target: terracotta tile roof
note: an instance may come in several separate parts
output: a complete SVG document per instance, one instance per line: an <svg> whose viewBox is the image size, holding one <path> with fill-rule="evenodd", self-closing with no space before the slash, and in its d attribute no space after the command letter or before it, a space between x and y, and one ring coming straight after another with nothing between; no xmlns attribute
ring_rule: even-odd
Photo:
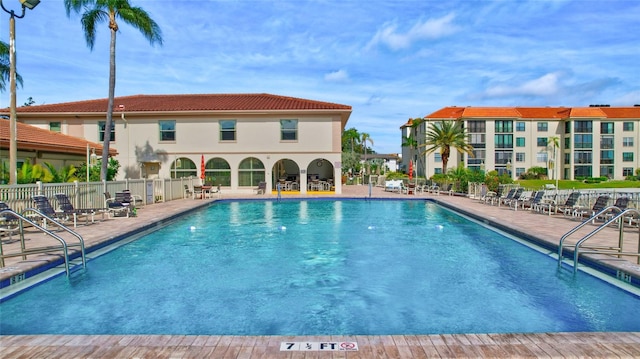
<svg viewBox="0 0 640 359"><path fill-rule="evenodd" d="M633 107L603 107L599 109L604 112L607 118L623 118L636 119L640 119L640 106Z"/></svg>
<svg viewBox="0 0 640 359"><path fill-rule="evenodd" d="M98 155L102 155L102 144L87 141L83 139L54 132L37 127L17 122L17 147L21 150L34 150L58 153L77 154L86 154L87 143L91 148L95 148ZM8 149L10 145L9 126L11 121L4 119L0 119L0 147ZM117 155L117 150L111 147L108 152L112 155Z"/></svg>
<svg viewBox="0 0 640 359"><path fill-rule="evenodd" d="M601 118L605 118L606 114L598 107L578 107L576 108L572 108L571 111L571 117L579 117L586 118L590 117Z"/></svg>
<svg viewBox="0 0 640 359"><path fill-rule="evenodd" d="M468 107L464 109L463 117L477 117L494 118L498 118L507 117L505 118L521 117L521 115L516 108L510 107Z"/></svg>
<svg viewBox="0 0 640 359"><path fill-rule="evenodd" d="M114 111L122 111L120 106L124 106L124 112L143 112L147 111L162 112L203 111L256 111L279 110L330 110L351 111L351 106L325 102L261 93L263 94L195 94L161 95L139 95L116 97L114 101ZM17 109L18 113L105 113L108 102L108 98L53 104L21 107Z"/></svg>
<svg viewBox="0 0 640 359"><path fill-rule="evenodd" d="M517 107L518 112L521 113L521 118L542 119L561 119L568 118L570 114L571 109L563 107Z"/></svg>
<svg viewBox="0 0 640 359"><path fill-rule="evenodd" d="M449 118L456 119L461 118L465 108L463 107L458 107L452 106L454 107L446 107L424 117L427 118L433 118L440 119Z"/></svg>
<svg viewBox="0 0 640 359"><path fill-rule="evenodd" d="M487 118L511 118L534 119L558 119L581 118L619 118L640 119L640 106L632 107L445 107L424 117L434 119Z"/></svg>

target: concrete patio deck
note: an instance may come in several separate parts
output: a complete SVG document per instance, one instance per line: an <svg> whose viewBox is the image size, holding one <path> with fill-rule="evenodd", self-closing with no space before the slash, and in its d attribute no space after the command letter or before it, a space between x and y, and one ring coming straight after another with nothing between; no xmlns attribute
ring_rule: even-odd
<svg viewBox="0 0 640 359"><path fill-rule="evenodd" d="M640 357L640 333L535 333L489 334L356 336L289 337L271 336L218 336L142 335L61 336L57 335L0 336L0 357L5 358L222 358L428 358L463 357L486 358L492 357L563 358L602 358L606 357L625 358ZM559 215L550 216L486 205L477 200L459 196L420 194L412 196L388 192L374 186L371 197L382 198L431 198L444 205L473 216L485 222L526 236L553 247L561 236L579 223ZM138 211L138 218L117 218L77 228L89 247L114 240L130 233L154 227L154 223L166 221L185 212L210 203L210 199L200 200L187 199L149 205ZM357 342L359 351L281 351L281 342ZM24 261L19 258L8 259L4 268L0 268L0 280L14 277L59 257L50 255L36 255ZM640 268L632 257L590 256L607 268L619 269L630 275L640 277ZM343 186L343 198L363 198L369 196L369 186ZM600 244L617 244L617 231L608 228L592 240ZM629 229L625 234L625 245L638 249L638 229ZM250 198L272 198L273 194L255 195ZM334 194L322 194L318 197L332 197ZM5 246L5 251L11 250L12 243ZM573 242L581 237L576 235Z"/></svg>

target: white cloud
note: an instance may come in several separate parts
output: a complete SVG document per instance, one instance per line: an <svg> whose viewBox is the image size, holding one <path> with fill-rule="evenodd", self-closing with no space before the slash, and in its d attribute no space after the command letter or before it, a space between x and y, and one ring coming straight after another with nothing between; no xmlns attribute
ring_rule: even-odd
<svg viewBox="0 0 640 359"><path fill-rule="evenodd" d="M429 19L423 22L418 22L410 29L405 33L399 33L397 24L388 24L378 31L368 45L367 48L373 47L379 44L385 45L392 50L399 50L409 48L414 42L426 39L435 39L444 37L458 31L458 27L452 23L455 17L455 14L449 14L443 17L435 19Z"/></svg>
<svg viewBox="0 0 640 359"><path fill-rule="evenodd" d="M550 96L557 93L559 90L559 86L558 81L559 77L559 73L549 73L541 77L524 83L518 86L513 86L499 85L488 88L483 94L483 97L487 98L517 96Z"/></svg>
<svg viewBox="0 0 640 359"><path fill-rule="evenodd" d="M342 69L329 73L324 76L325 81L338 82L345 81L349 79L349 76L346 70Z"/></svg>

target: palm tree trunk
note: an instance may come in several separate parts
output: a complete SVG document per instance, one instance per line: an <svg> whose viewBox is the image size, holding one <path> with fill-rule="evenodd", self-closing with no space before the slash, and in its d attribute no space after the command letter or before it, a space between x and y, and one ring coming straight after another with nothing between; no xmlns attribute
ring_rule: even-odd
<svg viewBox="0 0 640 359"><path fill-rule="evenodd" d="M113 108L115 93L116 67L116 30L111 29L110 55L109 89L107 115L105 127L103 146L102 159L100 177L103 182L107 180L109 152L111 137L111 130L113 127Z"/></svg>

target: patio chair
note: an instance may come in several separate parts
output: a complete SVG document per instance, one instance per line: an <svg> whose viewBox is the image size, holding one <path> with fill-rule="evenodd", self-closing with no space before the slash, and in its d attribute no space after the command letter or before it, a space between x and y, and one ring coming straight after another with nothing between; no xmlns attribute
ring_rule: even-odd
<svg viewBox="0 0 640 359"><path fill-rule="evenodd" d="M117 201L116 198L112 198L109 192L104 192L105 200L105 207L107 208L108 212L112 217L123 216L130 217L130 208L129 204L127 204Z"/></svg>
<svg viewBox="0 0 640 359"><path fill-rule="evenodd" d="M193 192L186 183L184 186L184 198L192 197L193 196Z"/></svg>
<svg viewBox="0 0 640 359"><path fill-rule="evenodd" d="M258 194L265 194L266 192L266 182L262 181L260 182L259 182L258 186L255 190L257 195Z"/></svg>
<svg viewBox="0 0 640 359"><path fill-rule="evenodd" d="M104 218L104 214L107 210L103 208L81 209L76 209L71 202L67 195L63 193L58 193L54 195L57 201L58 208L57 212L60 213L61 212L65 214L70 215L73 219L74 227L78 226L77 225L77 221L78 217L84 217L87 225L89 222L89 217L91 217L91 222L94 223L94 217L96 213L102 213Z"/></svg>

